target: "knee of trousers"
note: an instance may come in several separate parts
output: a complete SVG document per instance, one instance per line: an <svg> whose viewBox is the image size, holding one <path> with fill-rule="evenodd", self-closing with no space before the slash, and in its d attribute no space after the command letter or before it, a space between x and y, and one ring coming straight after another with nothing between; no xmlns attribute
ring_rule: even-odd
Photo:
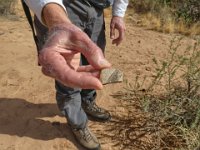
<svg viewBox="0 0 200 150"><path fill-rule="evenodd" d="M80 94L74 95L68 95L57 92L56 94L56 98L58 107L63 115L65 116L70 126L74 128L81 128L85 127L85 126L87 122L87 117L84 111L81 106L81 98Z"/></svg>
<svg viewBox="0 0 200 150"><path fill-rule="evenodd" d="M76 94L76 92L72 94L65 94L58 91L56 93L56 99L59 110L61 111L63 115L66 115L65 112L66 114L65 110L66 108L72 106L81 107L81 101L80 90L78 93L78 90Z"/></svg>

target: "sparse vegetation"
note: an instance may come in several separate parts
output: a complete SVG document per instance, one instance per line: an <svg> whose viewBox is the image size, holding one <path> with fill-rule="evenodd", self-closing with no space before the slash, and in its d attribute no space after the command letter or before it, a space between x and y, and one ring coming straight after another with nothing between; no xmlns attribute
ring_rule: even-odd
<svg viewBox="0 0 200 150"><path fill-rule="evenodd" d="M199 0L131 0L130 3L130 7L132 7L136 13L140 14L142 18L140 24L144 26L148 26L150 28L165 32L179 32L185 34L196 34L194 35L200 34L200 4Z"/></svg>
<svg viewBox="0 0 200 150"><path fill-rule="evenodd" d="M123 105L129 112L127 116L115 116L115 118L108 129L112 132L117 144L121 145L121 149L148 150L200 150L200 64L200 41L196 39L194 43L186 49L180 55L179 50L181 50L181 42L182 38L174 38L169 46L168 55L166 60L158 60L155 58L151 59L155 64L156 70L150 85L144 89L142 88L146 78L141 79L137 76L134 85L128 84L124 91L120 91L112 96L123 101L120 105ZM164 90L160 93L160 89Z"/></svg>
<svg viewBox="0 0 200 150"><path fill-rule="evenodd" d="M6 15L13 14L16 12L14 10L16 2L18 1L16 0L0 0L0 15Z"/></svg>

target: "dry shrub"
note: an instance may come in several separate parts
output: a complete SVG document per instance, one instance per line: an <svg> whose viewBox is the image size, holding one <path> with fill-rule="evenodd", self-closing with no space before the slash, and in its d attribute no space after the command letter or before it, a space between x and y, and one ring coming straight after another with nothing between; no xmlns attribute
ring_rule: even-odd
<svg viewBox="0 0 200 150"><path fill-rule="evenodd" d="M0 15L5 15L14 14L15 12L15 7L17 0L0 0Z"/></svg>
<svg viewBox="0 0 200 150"><path fill-rule="evenodd" d="M136 13L140 14L141 18L141 22L139 25L145 26L152 29L169 33L175 33L173 32L182 33L188 35L196 35L200 34L200 4L199 0L147 0L131 0L130 2L130 6L135 12Z"/></svg>
<svg viewBox="0 0 200 150"><path fill-rule="evenodd" d="M110 136L118 147L120 144L120 149L135 150L175 150L179 149L184 150L200 150L200 91L200 65L199 67L200 59L200 42L197 38L185 51L184 54L180 54L176 51L180 50L181 42L182 38L174 38L171 42L167 58L163 60L159 60L153 59L153 61L156 65L155 75L150 86L143 89L144 79L136 78L135 84L128 84L125 89L114 94L112 96L120 101L119 107L123 107L127 110L128 114L120 117L119 115L113 116L113 120L107 126L108 132L103 136ZM161 89L161 85L166 90L158 95L156 89ZM165 83L160 85L161 79L164 79Z"/></svg>

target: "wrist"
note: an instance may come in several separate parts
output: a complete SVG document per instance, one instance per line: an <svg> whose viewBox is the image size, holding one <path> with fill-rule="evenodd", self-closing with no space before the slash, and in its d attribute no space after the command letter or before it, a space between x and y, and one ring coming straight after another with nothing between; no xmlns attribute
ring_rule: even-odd
<svg viewBox="0 0 200 150"><path fill-rule="evenodd" d="M123 17L119 16L117 16L113 15L112 18L116 18L123 19Z"/></svg>
<svg viewBox="0 0 200 150"><path fill-rule="evenodd" d="M44 7L42 11L42 17L43 21L48 28L50 29L59 24L71 24L71 22L68 17L67 14L67 12L59 5L55 3L50 3L45 6Z"/></svg>

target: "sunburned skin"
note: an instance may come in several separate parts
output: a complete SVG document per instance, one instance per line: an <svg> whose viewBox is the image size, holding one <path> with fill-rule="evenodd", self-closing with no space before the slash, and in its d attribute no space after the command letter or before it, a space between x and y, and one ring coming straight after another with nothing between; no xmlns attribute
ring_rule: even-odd
<svg viewBox="0 0 200 150"><path fill-rule="evenodd" d="M101 70L107 68L111 67L111 64L105 59L101 50L96 44L91 41L88 36L77 27L71 23L67 13L63 8L58 5L54 3L49 3L43 8L42 13L42 18L43 22L48 28L50 32L48 40L44 47L39 55L39 63L41 64L43 73L48 76L52 77L61 82L65 85L73 87L77 87L85 89L102 89L103 86L99 79L99 74ZM111 20L110 27L110 37L112 40L112 44L119 45L124 38L126 28L122 17L118 16L113 16ZM82 53L87 59L90 65L79 67L80 59L80 53Z"/></svg>
<svg viewBox="0 0 200 150"><path fill-rule="evenodd" d="M39 55L39 62L42 67L42 72L46 75L54 78L62 83L67 86L86 89L90 88L97 89L102 89L103 86L99 79L99 74L102 69L110 67L110 63L106 61L100 48L95 45L84 32L82 32L79 28L72 24L60 24L55 27L51 28L49 32L49 37ZM88 61L91 65L85 66L79 66L80 62L80 52L86 57Z"/></svg>

